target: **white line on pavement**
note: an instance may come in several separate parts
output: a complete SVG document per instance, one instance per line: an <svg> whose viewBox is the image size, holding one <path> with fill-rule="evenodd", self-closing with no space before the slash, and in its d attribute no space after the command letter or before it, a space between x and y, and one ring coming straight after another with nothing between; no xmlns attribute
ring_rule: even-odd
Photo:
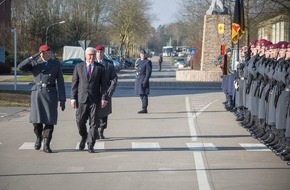
<svg viewBox="0 0 290 190"><path fill-rule="evenodd" d="M155 143L143 142L132 142L132 149L160 149L160 147L159 143Z"/></svg>
<svg viewBox="0 0 290 190"><path fill-rule="evenodd" d="M188 119L189 128L190 130L191 140L193 141L197 141L197 135L194 123L194 118L192 114L191 108L189 100L189 98L187 95L185 101L187 115Z"/></svg>
<svg viewBox="0 0 290 190"><path fill-rule="evenodd" d="M186 143L188 148L190 149L188 150L193 150L197 151L195 150L202 151L216 151L218 150L214 145L213 143Z"/></svg>
<svg viewBox="0 0 290 190"><path fill-rule="evenodd" d="M207 179L207 175L205 169L204 162L203 164L203 159L201 153L202 152L193 152L195 163L197 176L198 182L199 190L209 190L211 189Z"/></svg>
<svg viewBox="0 0 290 190"><path fill-rule="evenodd" d="M246 151L270 151L270 149L263 144L259 143L239 143L241 147L242 146Z"/></svg>

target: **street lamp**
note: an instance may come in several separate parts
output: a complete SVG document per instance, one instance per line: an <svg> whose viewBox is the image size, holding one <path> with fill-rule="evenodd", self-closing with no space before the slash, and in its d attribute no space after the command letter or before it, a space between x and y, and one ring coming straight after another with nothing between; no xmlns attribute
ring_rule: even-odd
<svg viewBox="0 0 290 190"><path fill-rule="evenodd" d="M54 23L50 25L46 28L46 35L45 33L46 39L46 44L47 46L48 36L48 32L49 28L55 25L62 24L66 22L64 21L59 21L61 22Z"/></svg>

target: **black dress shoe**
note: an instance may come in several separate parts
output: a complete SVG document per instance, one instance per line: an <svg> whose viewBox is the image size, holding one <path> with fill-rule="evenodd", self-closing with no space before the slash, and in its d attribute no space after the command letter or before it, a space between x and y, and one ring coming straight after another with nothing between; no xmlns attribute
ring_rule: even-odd
<svg viewBox="0 0 290 190"><path fill-rule="evenodd" d="M41 137L37 137L36 141L34 146L35 150L39 150L41 147L42 138Z"/></svg>
<svg viewBox="0 0 290 190"><path fill-rule="evenodd" d="M100 131L99 135L99 139L105 139L105 137L102 131L101 133Z"/></svg>
<svg viewBox="0 0 290 190"><path fill-rule="evenodd" d="M147 109L142 109L142 110L137 113L139 114L143 114L148 113Z"/></svg>
<svg viewBox="0 0 290 190"><path fill-rule="evenodd" d="M90 153L94 153L95 152L94 149L94 145L92 144L88 144L88 152Z"/></svg>
<svg viewBox="0 0 290 190"><path fill-rule="evenodd" d="M290 161L290 154L286 154L288 155L281 156L281 159L284 161Z"/></svg>
<svg viewBox="0 0 290 190"><path fill-rule="evenodd" d="M84 150L86 141L86 138L82 138L79 145L79 150Z"/></svg>

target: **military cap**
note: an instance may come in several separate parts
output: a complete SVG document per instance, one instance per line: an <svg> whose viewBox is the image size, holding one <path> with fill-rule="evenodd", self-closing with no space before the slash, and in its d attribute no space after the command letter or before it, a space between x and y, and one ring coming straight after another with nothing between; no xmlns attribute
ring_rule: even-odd
<svg viewBox="0 0 290 190"><path fill-rule="evenodd" d="M97 45L96 48L97 51L103 51L104 50L104 46L100 45Z"/></svg>
<svg viewBox="0 0 290 190"><path fill-rule="evenodd" d="M250 42L250 48L252 46L256 47L258 40L254 40Z"/></svg>
<svg viewBox="0 0 290 190"><path fill-rule="evenodd" d="M280 49L287 49L287 47L289 43L287 42L281 42L280 45Z"/></svg>
<svg viewBox="0 0 290 190"><path fill-rule="evenodd" d="M50 49L45 43L43 46L42 44L39 48L39 52L51 51L50 50Z"/></svg>
<svg viewBox="0 0 290 190"><path fill-rule="evenodd" d="M145 54L146 54L146 52L143 48L140 52L140 53Z"/></svg>

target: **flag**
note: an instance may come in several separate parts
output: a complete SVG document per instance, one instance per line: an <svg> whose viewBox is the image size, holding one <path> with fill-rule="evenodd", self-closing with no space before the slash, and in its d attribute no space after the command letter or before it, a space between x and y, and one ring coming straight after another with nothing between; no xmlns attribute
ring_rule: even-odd
<svg viewBox="0 0 290 190"><path fill-rule="evenodd" d="M220 34L224 34L224 24L218 24L218 33Z"/></svg>
<svg viewBox="0 0 290 190"><path fill-rule="evenodd" d="M234 15L232 25L232 39L233 43L237 43L240 38L241 38L244 33L244 9L243 0L235 0L235 4Z"/></svg>

